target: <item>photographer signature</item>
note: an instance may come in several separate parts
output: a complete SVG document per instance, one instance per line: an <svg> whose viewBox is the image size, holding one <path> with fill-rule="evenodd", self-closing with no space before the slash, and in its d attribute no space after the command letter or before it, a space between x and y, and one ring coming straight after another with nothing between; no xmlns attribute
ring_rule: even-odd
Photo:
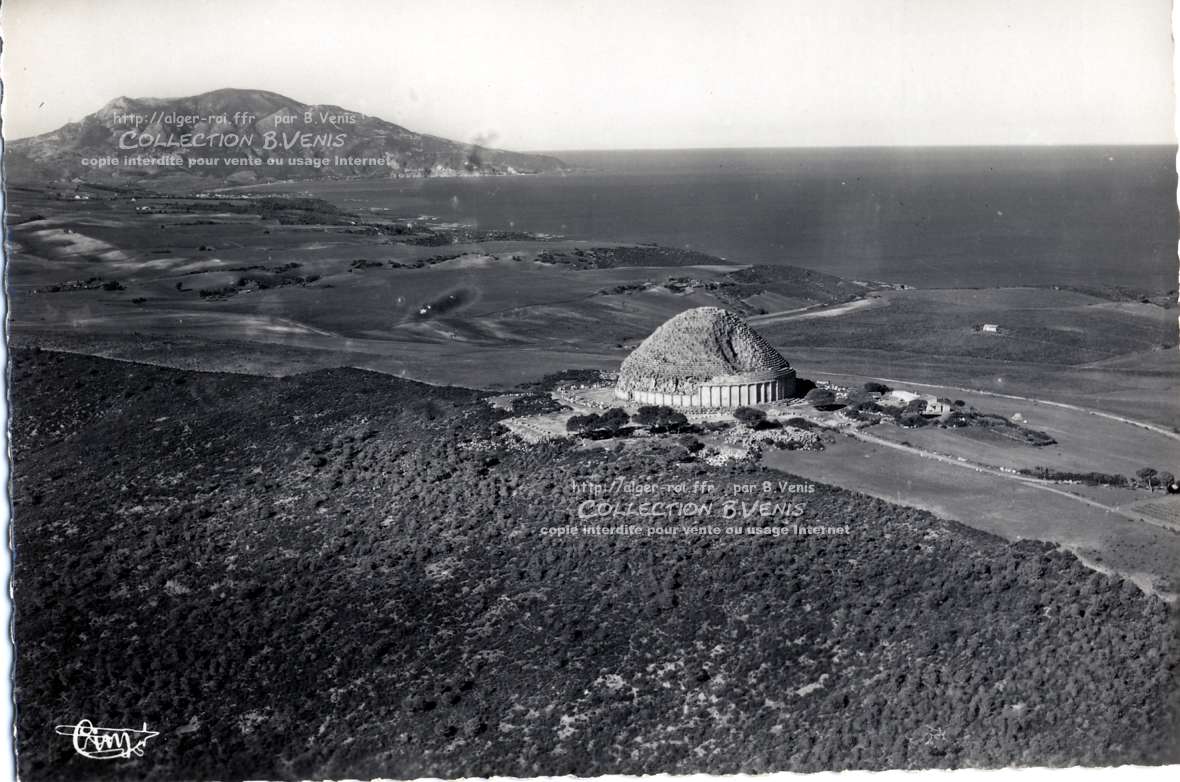
<svg viewBox="0 0 1180 782"><path fill-rule="evenodd" d="M72 737L74 749L86 758L102 759L128 758L132 756L142 757L145 743L160 733L148 730L145 722L142 729L108 728L93 725L89 720L84 719L73 725L55 725L55 734Z"/></svg>

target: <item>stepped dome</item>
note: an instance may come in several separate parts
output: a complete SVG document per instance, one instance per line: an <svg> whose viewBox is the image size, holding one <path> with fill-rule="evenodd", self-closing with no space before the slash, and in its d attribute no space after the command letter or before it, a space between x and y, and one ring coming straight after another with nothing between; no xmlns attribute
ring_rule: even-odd
<svg viewBox="0 0 1180 782"><path fill-rule="evenodd" d="M716 307L701 307L680 313L661 325L622 362L615 393L617 397L643 403L692 408L725 408L774 401L790 396L794 389L794 371L778 351L735 314Z"/></svg>

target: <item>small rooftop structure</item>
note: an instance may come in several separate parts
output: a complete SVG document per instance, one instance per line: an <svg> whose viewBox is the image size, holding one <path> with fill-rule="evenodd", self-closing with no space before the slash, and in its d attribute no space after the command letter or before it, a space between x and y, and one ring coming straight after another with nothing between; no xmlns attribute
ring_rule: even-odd
<svg viewBox="0 0 1180 782"><path fill-rule="evenodd" d="M881 402L884 404L905 405L921 397L917 393L901 390L893 390L881 397Z"/></svg>

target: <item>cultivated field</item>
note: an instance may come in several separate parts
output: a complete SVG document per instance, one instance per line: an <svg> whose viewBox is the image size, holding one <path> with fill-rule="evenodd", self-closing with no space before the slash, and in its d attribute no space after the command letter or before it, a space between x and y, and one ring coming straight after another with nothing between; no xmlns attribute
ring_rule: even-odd
<svg viewBox="0 0 1180 782"><path fill-rule="evenodd" d="M1114 498L1107 493L1090 502L1081 501L1094 493L1078 489L1076 498L1006 477L840 436L819 453L767 450L762 461L768 466L815 480L853 488L859 492L897 504L923 509L1011 540L1032 539L1047 541L1063 546L1091 565L1120 573L1146 588L1173 600L1180 588L1175 575L1180 572L1180 533L1129 518L1116 509L1120 500L1128 505L1148 495L1125 492Z"/></svg>

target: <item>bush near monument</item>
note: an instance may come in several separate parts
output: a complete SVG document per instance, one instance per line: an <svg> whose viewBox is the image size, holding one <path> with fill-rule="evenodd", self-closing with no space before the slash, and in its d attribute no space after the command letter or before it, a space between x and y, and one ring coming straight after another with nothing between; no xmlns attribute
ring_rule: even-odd
<svg viewBox="0 0 1180 782"><path fill-rule="evenodd" d="M764 427L767 423L767 416L766 412L756 408L746 407L740 407L735 409L733 414L735 419L740 423L752 429L756 429Z"/></svg>
<svg viewBox="0 0 1180 782"><path fill-rule="evenodd" d="M647 427L654 432L676 431L688 425L688 419L684 414L668 406L656 406L646 405L639 407L635 415L631 416L631 421L638 425Z"/></svg>
<svg viewBox="0 0 1180 782"><path fill-rule="evenodd" d="M834 392L830 390L821 388L814 388L807 392L803 399L817 409L833 409L839 406Z"/></svg>

